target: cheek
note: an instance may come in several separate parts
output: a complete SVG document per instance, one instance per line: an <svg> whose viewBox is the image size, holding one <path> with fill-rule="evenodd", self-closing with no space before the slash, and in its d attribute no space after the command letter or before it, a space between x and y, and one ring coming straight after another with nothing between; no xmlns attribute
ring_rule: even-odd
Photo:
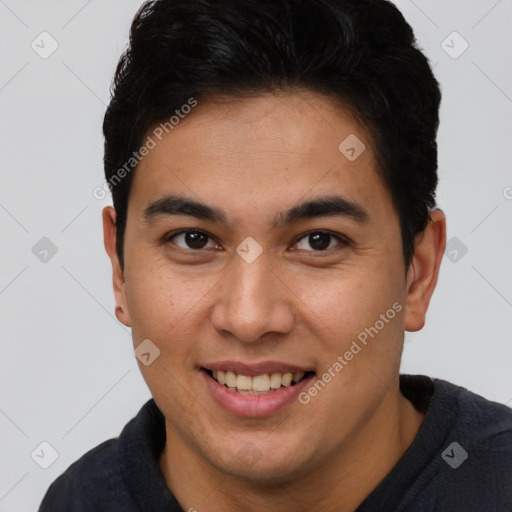
<svg viewBox="0 0 512 512"><path fill-rule="evenodd" d="M297 303L301 309L301 318L309 324L305 328L314 334L314 345L310 349L321 355L321 364L323 372L331 369L338 377L333 389L339 386L358 386L357 381L368 376L368 368L384 376L399 363L403 333L403 323L404 299L398 272L401 268L395 269L395 263L385 258L375 258L375 263L368 264L371 258L367 257L366 265L354 266L349 269L336 271L320 278L303 279L296 277L293 288L299 299ZM332 366L338 361L337 369ZM340 363L338 356L343 357Z"/></svg>
<svg viewBox="0 0 512 512"><path fill-rule="evenodd" d="M143 264L141 259L141 264L129 268L127 273L126 286L126 295L132 323L133 338L135 343L141 339L148 338L158 340L165 344L170 337L177 343L186 334L187 326L200 310L201 299L206 295L211 286L208 280L191 280L172 272L164 265L152 267Z"/></svg>
<svg viewBox="0 0 512 512"><path fill-rule="evenodd" d="M320 326L324 325L326 333L336 337L357 334L357 331L371 325L397 301L401 302L403 295L400 284L394 275L395 273L391 264L384 268L384 263L373 266L355 266L349 269L337 270L320 277L316 276L293 277L293 289L299 300L304 315Z"/></svg>

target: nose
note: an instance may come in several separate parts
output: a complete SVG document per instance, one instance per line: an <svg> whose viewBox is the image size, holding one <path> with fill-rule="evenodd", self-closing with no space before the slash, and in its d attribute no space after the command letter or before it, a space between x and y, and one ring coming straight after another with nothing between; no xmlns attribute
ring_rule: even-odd
<svg viewBox="0 0 512 512"><path fill-rule="evenodd" d="M257 341L267 333L274 333L287 334L292 330L294 323L293 295L289 288L279 279L277 271L271 268L267 259L262 255L250 264L237 256L233 267L221 281L215 291L216 295L211 320L215 330L224 334L229 333L241 341L247 343Z"/></svg>

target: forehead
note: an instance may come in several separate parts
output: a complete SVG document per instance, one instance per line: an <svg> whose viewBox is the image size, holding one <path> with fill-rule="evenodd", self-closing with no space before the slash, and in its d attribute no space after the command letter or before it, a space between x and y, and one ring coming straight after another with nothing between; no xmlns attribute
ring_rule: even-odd
<svg viewBox="0 0 512 512"><path fill-rule="evenodd" d="M153 149L142 160L134 176L130 201L135 209L143 209L164 194L184 193L228 207L247 209L247 204L252 204L255 211L267 212L278 204L295 203L301 198L337 193L341 193L356 202L375 203L379 195L381 201L390 201L376 168L376 161L369 132L355 117L350 110L328 97L309 92L268 94L254 97L236 98L219 96L199 104L167 133L163 133ZM155 126L147 133L154 138Z"/></svg>

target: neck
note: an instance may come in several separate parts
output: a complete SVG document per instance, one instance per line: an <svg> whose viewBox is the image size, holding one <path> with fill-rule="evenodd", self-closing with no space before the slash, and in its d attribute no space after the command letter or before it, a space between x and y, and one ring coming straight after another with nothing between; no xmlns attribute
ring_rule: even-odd
<svg viewBox="0 0 512 512"><path fill-rule="evenodd" d="M250 512L268 509L277 512L293 512L301 508L314 512L319 511L353 512L392 469L413 441L423 420L423 416L399 391L398 376L392 387L370 421L348 444L343 446L320 464L304 468L302 473L289 480L270 483L243 481L218 470L188 444L166 420L167 442L159 461L167 486L185 511L212 512L222 510L229 512L244 510Z"/></svg>

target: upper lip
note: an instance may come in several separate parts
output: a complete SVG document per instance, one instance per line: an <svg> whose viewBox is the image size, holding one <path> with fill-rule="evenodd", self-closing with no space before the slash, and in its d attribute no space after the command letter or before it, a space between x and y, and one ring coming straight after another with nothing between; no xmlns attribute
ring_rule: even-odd
<svg viewBox="0 0 512 512"><path fill-rule="evenodd" d="M310 367L301 366L277 361L264 361L257 363L248 363L233 361L220 361L216 362L206 363L200 366L208 370L214 370L231 371L239 375L254 376L266 374L279 373L283 374L288 373L304 372L313 371Z"/></svg>

